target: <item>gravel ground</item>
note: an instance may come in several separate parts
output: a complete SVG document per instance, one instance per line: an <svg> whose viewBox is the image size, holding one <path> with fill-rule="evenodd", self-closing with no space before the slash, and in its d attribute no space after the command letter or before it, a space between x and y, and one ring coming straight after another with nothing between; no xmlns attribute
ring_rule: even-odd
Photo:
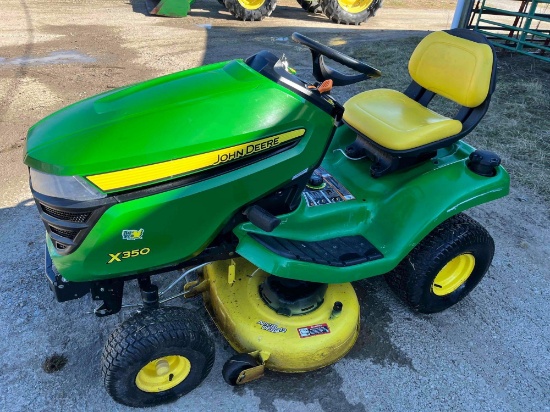
<svg viewBox="0 0 550 412"><path fill-rule="evenodd" d="M287 39L295 30L347 51L359 42L407 36L450 26L451 10L382 9L366 26L346 27L329 23L324 17L306 14L291 0L283 1L270 19L260 23L236 22L216 1L198 0L187 19L152 18L146 15L143 1L5 0L0 35L0 239L4 249L0 265L2 281L0 315L0 372L4 388L0 393L0 410L127 410L112 401L103 389L98 367L103 343L117 324L131 314L129 310L101 320L90 314L94 304L87 298L61 304L55 303L43 277L44 233L28 189L26 170L22 162L26 130L43 116L66 105L100 91L198 65L236 57L244 57L264 48L286 54L298 70L310 70L307 53ZM413 314L394 297L382 279L376 278L355 283L362 311L360 340L348 356L333 366L309 374L291 375L269 372L263 379L236 389L225 384L220 373L224 361L234 353L206 316L199 300L184 303L203 319L215 342L217 360L209 377L200 387L172 405L153 410L171 410L177 407L189 410L336 411L406 411L439 410L535 411L550 410L549 288L550 218L548 204L516 185L509 197L472 210L470 214L484 224L496 240L497 251L491 270L477 289L465 301L443 313L429 316ZM58 352L69 358L66 366L58 373L46 374L41 367L46 357ZM355 87L342 88L338 96L344 100L357 91ZM128 303L137 300L135 285L125 298Z"/></svg>

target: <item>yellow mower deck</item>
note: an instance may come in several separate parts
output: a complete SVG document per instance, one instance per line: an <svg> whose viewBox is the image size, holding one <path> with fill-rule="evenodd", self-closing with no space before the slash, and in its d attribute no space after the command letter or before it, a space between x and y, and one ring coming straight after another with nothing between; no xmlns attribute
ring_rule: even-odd
<svg viewBox="0 0 550 412"><path fill-rule="evenodd" d="M246 353L261 351L270 353L265 365L268 369L284 372L299 372L310 371L330 365L344 356L353 346L358 336L359 326L359 306L356 294L350 283L329 285L323 302L319 308L308 314L290 317L278 314L265 303L259 294L259 286L268 275L244 259L236 259L216 262L205 267L203 277L209 284L209 289L202 294L207 308L217 326L233 348L239 352ZM333 307L335 302L342 302L342 312L338 315L333 317Z"/></svg>

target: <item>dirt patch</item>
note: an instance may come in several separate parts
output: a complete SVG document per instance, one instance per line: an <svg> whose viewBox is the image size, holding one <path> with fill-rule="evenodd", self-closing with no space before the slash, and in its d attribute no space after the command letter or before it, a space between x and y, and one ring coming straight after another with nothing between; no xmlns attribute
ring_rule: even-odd
<svg viewBox="0 0 550 412"><path fill-rule="evenodd" d="M55 353L47 357L44 361L42 365L42 369L47 373L54 373L60 371L64 368L68 361L66 356Z"/></svg>
<svg viewBox="0 0 550 412"><path fill-rule="evenodd" d="M395 8L400 8L417 9L454 9L456 6L456 1L448 0L385 0L382 7Z"/></svg>

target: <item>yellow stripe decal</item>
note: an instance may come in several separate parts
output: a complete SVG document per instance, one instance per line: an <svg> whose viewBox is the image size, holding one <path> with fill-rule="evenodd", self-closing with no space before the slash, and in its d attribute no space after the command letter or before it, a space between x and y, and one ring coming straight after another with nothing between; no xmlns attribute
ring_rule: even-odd
<svg viewBox="0 0 550 412"><path fill-rule="evenodd" d="M272 149L282 144L303 136L306 129L297 129L292 131L215 151L135 168L88 176L87 179L104 191L110 191L154 182L199 171L208 168L220 165L267 150Z"/></svg>

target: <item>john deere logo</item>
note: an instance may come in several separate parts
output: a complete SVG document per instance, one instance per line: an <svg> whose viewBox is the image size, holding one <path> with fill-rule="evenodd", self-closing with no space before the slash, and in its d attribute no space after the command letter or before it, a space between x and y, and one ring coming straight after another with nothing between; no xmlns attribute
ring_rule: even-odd
<svg viewBox="0 0 550 412"><path fill-rule="evenodd" d="M264 151L277 146L280 144L279 137L276 137L268 139L264 139L256 143L249 144L244 147L242 146L238 149L230 152L221 154L217 154L217 161L212 165L216 165L230 161L238 159L245 156Z"/></svg>
<svg viewBox="0 0 550 412"><path fill-rule="evenodd" d="M144 231L144 229L140 229L138 230L123 230L122 233L122 238L125 240L135 240L142 239Z"/></svg>

